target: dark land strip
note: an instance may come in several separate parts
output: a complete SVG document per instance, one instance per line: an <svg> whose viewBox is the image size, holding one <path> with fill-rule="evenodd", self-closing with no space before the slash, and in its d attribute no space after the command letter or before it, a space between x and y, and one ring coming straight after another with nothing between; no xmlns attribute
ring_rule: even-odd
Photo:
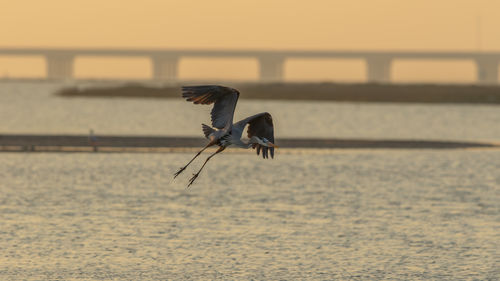
<svg viewBox="0 0 500 281"><path fill-rule="evenodd" d="M135 148L201 148L208 142L204 138L194 137L139 136L98 136L92 141L88 136L80 135L24 135L0 134L0 151L46 151L50 146L50 151L82 151L77 148L92 148L96 151L100 148L132 148L131 152ZM324 148L335 149L453 149L476 148L500 148L500 144L475 142L447 141L413 140L385 140L363 139L328 139L306 138L280 138L276 140L276 144L283 148ZM113 150L118 152L121 150Z"/></svg>
<svg viewBox="0 0 500 281"><path fill-rule="evenodd" d="M342 83L225 83L224 85L237 88L241 93L240 98L245 99L276 100L305 100L351 102L385 102L408 103L454 103L477 104L500 104L500 87L493 85L465 85L413 84L387 84L365 83L352 84ZM74 87L64 88L55 94L63 97L118 97L141 98L181 98L181 85L171 85L156 86L149 84L134 83L119 86L85 87ZM191 85L197 83L187 83L184 85Z"/></svg>

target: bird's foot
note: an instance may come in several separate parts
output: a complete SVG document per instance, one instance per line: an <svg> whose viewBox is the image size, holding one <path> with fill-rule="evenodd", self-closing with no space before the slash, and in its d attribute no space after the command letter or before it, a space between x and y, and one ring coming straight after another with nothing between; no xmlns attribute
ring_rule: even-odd
<svg viewBox="0 0 500 281"><path fill-rule="evenodd" d="M187 187L189 188L193 183L196 179L198 177L199 173L195 173L197 174L193 174L193 176L189 181L189 183Z"/></svg>
<svg viewBox="0 0 500 281"><path fill-rule="evenodd" d="M186 169L186 167L183 167L179 169L174 175L174 179Z"/></svg>

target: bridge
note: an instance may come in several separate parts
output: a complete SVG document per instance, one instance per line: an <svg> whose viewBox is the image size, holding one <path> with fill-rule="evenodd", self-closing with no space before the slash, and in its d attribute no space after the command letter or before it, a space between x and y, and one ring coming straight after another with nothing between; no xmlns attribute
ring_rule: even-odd
<svg viewBox="0 0 500 281"><path fill-rule="evenodd" d="M92 56L109 57L145 57L151 60L153 79L164 81L176 81L178 77L178 67L180 59L196 57L213 58L249 58L256 59L259 64L259 81L268 82L282 81L284 74L284 65L287 59L295 58L306 59L363 59L366 64L366 77L368 82L387 83L391 82L391 64L396 60L436 60L473 61L476 65L476 74L477 82L481 84L498 84L498 77L500 57L500 52L455 52L435 51L431 52L421 51L347 51L281 50L239 50L189 49L108 49L38 48L0 48L0 56L41 56L45 58L47 79L60 80L73 79L74 61L76 57Z"/></svg>

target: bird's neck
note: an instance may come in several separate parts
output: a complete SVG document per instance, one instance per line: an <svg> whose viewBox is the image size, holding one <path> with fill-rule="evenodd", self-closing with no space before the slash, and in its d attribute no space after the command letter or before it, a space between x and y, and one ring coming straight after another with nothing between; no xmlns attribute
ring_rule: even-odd
<svg viewBox="0 0 500 281"><path fill-rule="evenodd" d="M252 146L252 142L251 141L245 142L241 140L239 140L235 142L234 141L233 145L238 146L236 147L247 149L251 147Z"/></svg>
<svg viewBox="0 0 500 281"><path fill-rule="evenodd" d="M240 138L239 140L233 141L232 144L233 145L237 147L246 149L251 148L254 143L252 140L248 140L247 142L243 141Z"/></svg>

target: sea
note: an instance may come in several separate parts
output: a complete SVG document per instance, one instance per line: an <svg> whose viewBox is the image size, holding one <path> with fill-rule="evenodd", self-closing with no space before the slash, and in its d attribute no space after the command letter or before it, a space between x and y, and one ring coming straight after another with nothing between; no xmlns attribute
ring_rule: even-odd
<svg viewBox="0 0 500 281"><path fill-rule="evenodd" d="M208 154L203 154L174 181L172 174L194 157L193 153L104 153L0 152L0 280L388 280L500 280L500 149L299 149L277 150L274 159L263 159L251 153L223 153L211 159L195 183L187 188L188 179L200 168ZM267 110L273 116L277 145L280 137L435 140L500 142L500 107L492 105L364 103L252 100L240 98L234 120ZM93 87L93 82L1 81L0 86L0 134L52 134L85 135L92 129L96 135L202 136L201 123L210 123L210 106L189 104L181 99L170 99L58 97L55 93L65 87Z"/></svg>

